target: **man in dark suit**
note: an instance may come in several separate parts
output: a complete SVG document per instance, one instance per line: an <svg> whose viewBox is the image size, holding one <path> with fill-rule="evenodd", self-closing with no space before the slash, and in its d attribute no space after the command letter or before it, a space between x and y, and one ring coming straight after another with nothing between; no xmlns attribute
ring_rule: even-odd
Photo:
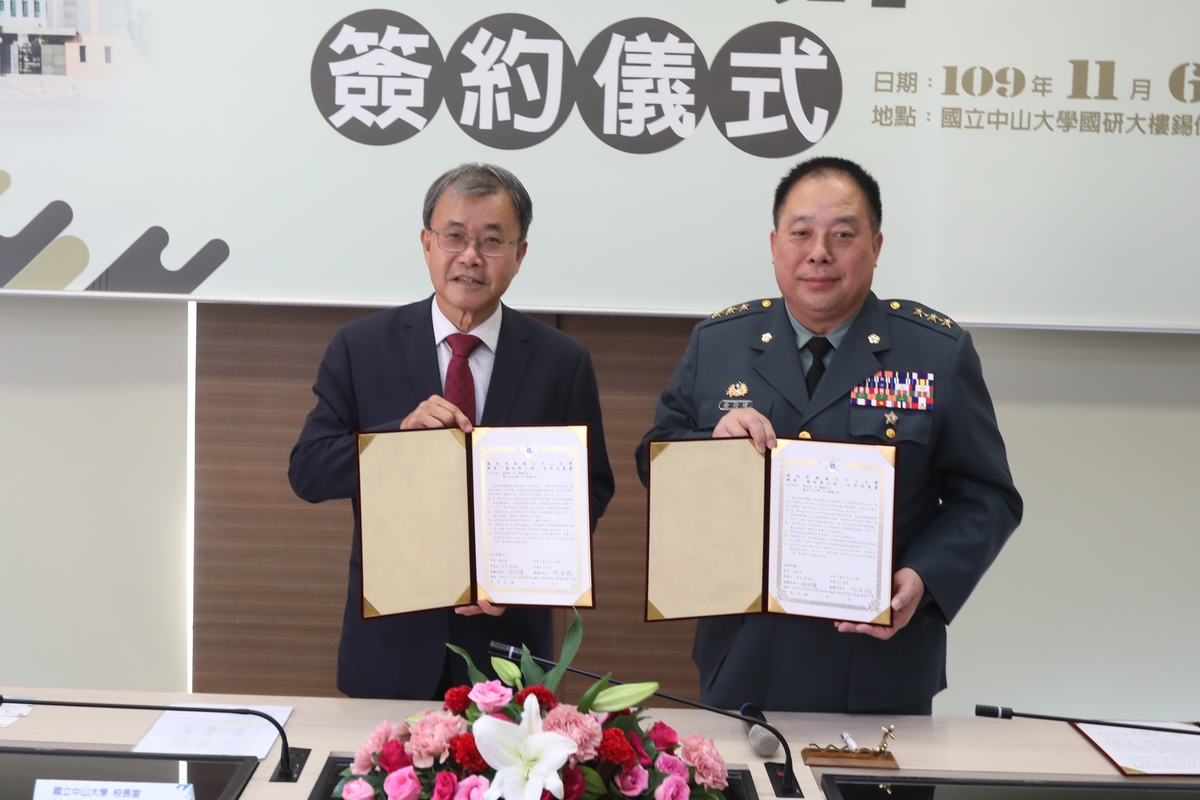
<svg viewBox="0 0 1200 800"><path fill-rule="evenodd" d="M637 452L639 473L646 481L648 440L699 437L750 437L760 452L775 445L776 436L897 444L898 448L892 622L889 626L767 615L734 616L699 620L693 652L705 702L733 709L748 701L768 709L831 712L931 713L933 695L945 687L946 628L1019 522L1023 504L1012 482L1003 442L971 337L949 318L911 301L880 301L870 289L882 243L880 194L877 182L854 162L824 156L800 164L783 179L776 193L770 246L781 298L758 300L721 310L695 328L688 349L657 406L656 419ZM913 385L922 380L930 387L928 401L892 403L882 398L896 383Z"/></svg>
<svg viewBox="0 0 1200 800"><path fill-rule="evenodd" d="M490 604L369 619L362 618L356 431L454 427L469 431L475 425L588 424L592 529L614 492L614 479L607 459L596 380L588 351L565 334L501 304L501 297L517 273L526 252L533 203L513 174L495 166L468 164L449 171L432 184L425 198L421 243L435 292L434 298L371 315L339 329L325 353L313 390L317 401L290 456L289 478L296 495L310 502L351 497L356 520L338 665L338 689L354 697L440 699L448 687L468 683L463 661L444 646L449 642L467 649L477 665L487 665L490 640L527 644L535 654L552 657L553 633L550 609L506 608Z"/></svg>

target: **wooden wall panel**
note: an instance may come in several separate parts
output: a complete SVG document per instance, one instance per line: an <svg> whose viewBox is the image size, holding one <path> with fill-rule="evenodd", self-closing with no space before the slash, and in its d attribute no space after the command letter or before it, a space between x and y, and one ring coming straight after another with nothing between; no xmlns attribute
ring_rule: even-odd
<svg viewBox="0 0 1200 800"><path fill-rule="evenodd" d="M337 326L370 312L363 309L201 304L198 311L196 549L194 684L195 691L332 695L351 530L349 502L310 505L293 496L286 477L288 455L313 400L311 385L325 347ZM576 666L631 681L658 679L667 693L697 697L696 672L690 660L693 623L643 623L646 496L634 470L633 451L652 419L655 401L684 348L694 320L568 315L542 318L566 331L591 350L600 385L609 453L617 480L617 493L596 533L595 554L598 609L583 611L585 638ZM555 615L559 639L571 612ZM566 687L572 697L588 680L573 679Z"/></svg>

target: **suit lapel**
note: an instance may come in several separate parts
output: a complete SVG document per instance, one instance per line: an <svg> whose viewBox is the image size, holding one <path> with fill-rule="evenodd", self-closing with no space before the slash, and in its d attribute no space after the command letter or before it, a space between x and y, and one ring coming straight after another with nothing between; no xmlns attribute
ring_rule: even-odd
<svg viewBox="0 0 1200 800"><path fill-rule="evenodd" d="M481 423L493 425L502 424L511 417L511 412L530 356L532 332L525 317L501 304L501 311L503 316L496 354Z"/></svg>
<svg viewBox="0 0 1200 800"><path fill-rule="evenodd" d="M432 395L442 395L441 378L432 326L432 299L422 303L417 303L401 309L401 314L397 322L397 334L402 346L404 363L398 366L401 385L410 385L418 403Z"/></svg>
<svg viewBox="0 0 1200 800"><path fill-rule="evenodd" d="M867 298L862 309L844 338L841 346L835 352L809 406L805 410L805 418L811 418L824 409L840 401L846 401L852 388L882 368L876 353L890 348L890 336L887 317L879 301L872 292ZM879 338L877 342L871 342L872 335Z"/></svg>

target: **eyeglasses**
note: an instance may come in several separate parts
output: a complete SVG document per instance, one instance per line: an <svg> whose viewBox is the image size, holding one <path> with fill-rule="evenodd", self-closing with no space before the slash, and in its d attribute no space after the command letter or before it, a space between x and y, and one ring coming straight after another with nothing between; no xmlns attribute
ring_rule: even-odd
<svg viewBox="0 0 1200 800"><path fill-rule="evenodd" d="M477 237L468 235L460 231L454 231L450 230L440 231L429 229L437 238L439 248L447 252L457 253L465 251L469 241L474 240L480 253L485 256L495 257L505 255L509 246L517 244L519 240L504 240L498 236L488 235Z"/></svg>

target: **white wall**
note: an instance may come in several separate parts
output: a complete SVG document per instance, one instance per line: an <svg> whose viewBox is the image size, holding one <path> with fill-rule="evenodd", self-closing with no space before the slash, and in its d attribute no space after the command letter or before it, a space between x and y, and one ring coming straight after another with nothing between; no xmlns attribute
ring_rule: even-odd
<svg viewBox="0 0 1200 800"><path fill-rule="evenodd" d="M188 633L186 623L186 536L187 304L118 300L0 296L0 565L0 686L28 686L181 690L186 688Z"/></svg>
<svg viewBox="0 0 1200 800"><path fill-rule="evenodd" d="M934 700L937 714L972 714L975 703L1009 706L1028 713L1126 718L1200 719L1200 694L1195 685L1196 666L1200 661L1200 637L1193 617L1200 553L1196 506L1200 450L1200 336L1182 335L993 330L974 331L1007 445L1015 480L1026 501L1025 520L950 629L949 688Z"/></svg>

